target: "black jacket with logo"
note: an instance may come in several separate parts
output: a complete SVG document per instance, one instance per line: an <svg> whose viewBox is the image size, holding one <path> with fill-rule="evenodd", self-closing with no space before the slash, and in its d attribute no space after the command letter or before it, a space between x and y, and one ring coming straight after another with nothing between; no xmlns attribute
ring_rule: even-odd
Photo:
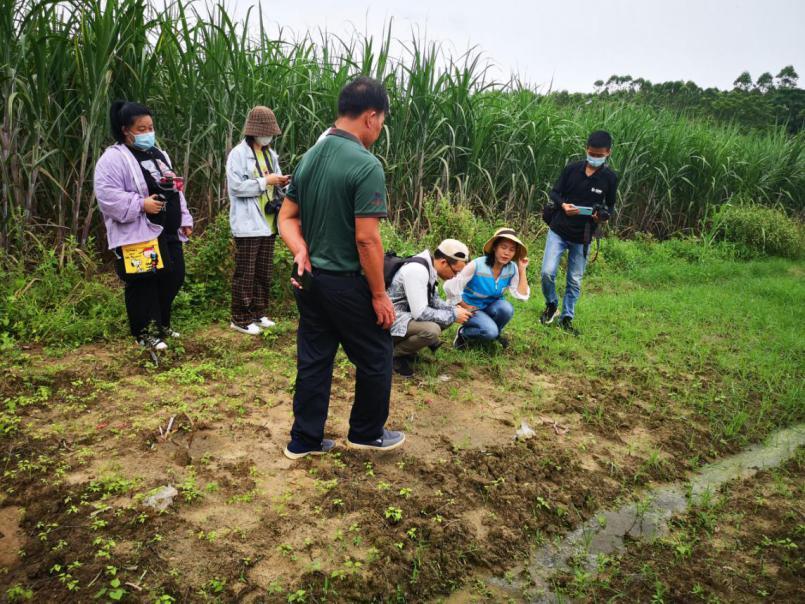
<svg viewBox="0 0 805 604"><path fill-rule="evenodd" d="M557 208L550 223L550 229L567 241L585 244L589 243L589 238L595 227L595 223L591 216L567 216L561 207L561 203L571 203L577 206L595 207L597 205L606 206L611 215L614 211L617 187L617 174L605 164L588 177L585 170L587 162L584 160L568 164L564 169L558 181L549 194L550 199L556 204Z"/></svg>

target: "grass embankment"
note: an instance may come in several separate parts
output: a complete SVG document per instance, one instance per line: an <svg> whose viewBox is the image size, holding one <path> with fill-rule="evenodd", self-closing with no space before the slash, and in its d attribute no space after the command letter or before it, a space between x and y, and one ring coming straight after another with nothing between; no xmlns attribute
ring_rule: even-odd
<svg viewBox="0 0 805 604"><path fill-rule="evenodd" d="M567 530L600 508L632 496L645 483L673 479L780 426L803 421L803 264L781 259L736 262L697 242L610 242L586 279L576 321L583 335L577 339L538 324L542 303L533 277L531 301L517 305L510 348L424 353L415 381L395 380L389 425L407 430L410 439L402 451L382 458L340 449L327 458L291 463L280 454L290 425L294 369L294 321L287 320L261 339L246 338L213 324L187 332L157 369L126 339L58 351L42 348L10 349L2 360L2 533L20 555L5 556L0 580L16 598L30 590L37 601L85 601L100 590L136 601L209 600L283 601L422 600L446 595L480 572L504 572L535 543ZM342 355L336 365L328 433L344 443L354 370ZM181 493L167 513L158 514L140 504L145 493L171 482ZM535 428L537 435L524 443L511 440L522 419ZM161 437L171 417L175 417L169 438ZM539 241L534 241L532 258L539 259ZM570 429L557 435L553 421Z"/></svg>

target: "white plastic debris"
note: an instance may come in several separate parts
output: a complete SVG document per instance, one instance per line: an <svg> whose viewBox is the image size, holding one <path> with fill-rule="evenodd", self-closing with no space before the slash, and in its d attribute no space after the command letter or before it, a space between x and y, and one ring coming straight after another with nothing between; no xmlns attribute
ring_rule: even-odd
<svg viewBox="0 0 805 604"><path fill-rule="evenodd" d="M516 431L515 440L526 440L531 438L535 436L535 432L528 424L525 420L523 420L519 429Z"/></svg>
<svg viewBox="0 0 805 604"><path fill-rule="evenodd" d="M445 374L440 374L437 379L441 382L447 382L451 380L450 376Z"/></svg>
<svg viewBox="0 0 805 604"><path fill-rule="evenodd" d="M178 491L171 485L167 485L159 488L156 492L143 500L143 504L153 508L160 512L163 511L173 503L173 499L178 495Z"/></svg>

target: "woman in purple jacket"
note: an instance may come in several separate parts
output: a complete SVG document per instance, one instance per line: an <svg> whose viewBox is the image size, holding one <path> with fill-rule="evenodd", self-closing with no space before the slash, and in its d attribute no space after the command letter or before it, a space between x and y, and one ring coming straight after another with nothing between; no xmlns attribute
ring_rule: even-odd
<svg viewBox="0 0 805 604"><path fill-rule="evenodd" d="M179 337L171 328L171 309L173 301L184 282L185 270L182 245L192 233L193 222L183 192L183 179L176 176L167 153L155 146L154 124L150 110L140 103L115 101L109 110L112 133L117 142L106 149L96 164L94 178L95 193L106 226L108 247L115 253L117 274L125 284L125 300L131 333L141 345L157 350L167 349L164 337Z"/></svg>

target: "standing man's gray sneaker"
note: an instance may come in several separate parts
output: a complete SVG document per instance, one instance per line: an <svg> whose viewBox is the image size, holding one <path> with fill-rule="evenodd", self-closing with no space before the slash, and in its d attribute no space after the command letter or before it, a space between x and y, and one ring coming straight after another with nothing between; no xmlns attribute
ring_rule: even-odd
<svg viewBox="0 0 805 604"><path fill-rule="evenodd" d="M285 448L283 452L286 457L293 460L300 459L309 455L324 455L330 452L335 447L335 442L330 439L323 439L319 448L313 448L297 441L291 441Z"/></svg>
<svg viewBox="0 0 805 604"><path fill-rule="evenodd" d="M347 438L347 446L351 448L358 449L385 451L393 450L401 446L405 441L405 434L400 431L393 431L384 429L382 437L369 442L353 442Z"/></svg>

